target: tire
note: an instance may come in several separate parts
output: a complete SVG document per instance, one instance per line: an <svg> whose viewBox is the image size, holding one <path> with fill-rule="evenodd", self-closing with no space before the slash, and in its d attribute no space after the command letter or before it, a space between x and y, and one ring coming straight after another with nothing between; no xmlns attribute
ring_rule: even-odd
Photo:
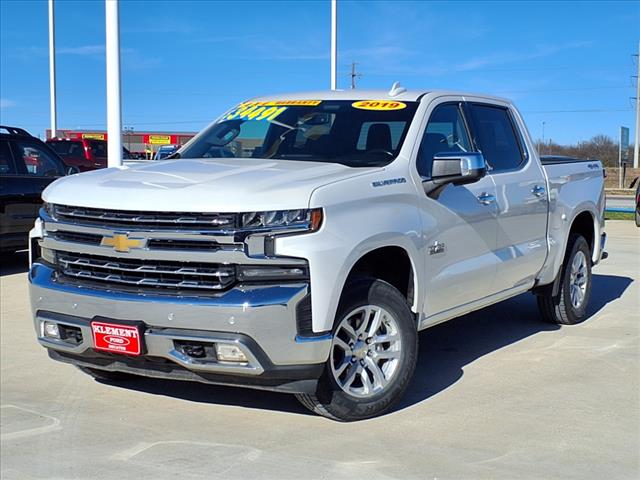
<svg viewBox="0 0 640 480"><path fill-rule="evenodd" d="M346 284L337 312L330 354L323 374L319 380L315 394L296 394L297 399L308 409L327 418L340 421L356 421L377 416L389 410L402 396L412 377L415 368L418 350L418 338L415 319L404 296L394 287L383 281L370 278L360 278Z"/></svg>
<svg viewBox="0 0 640 480"><path fill-rule="evenodd" d="M136 378L136 375L131 374L123 372L111 371L103 370L87 367L82 367L78 366L77 368L84 373L90 376L99 381L109 383L130 381Z"/></svg>
<svg viewBox="0 0 640 480"><path fill-rule="evenodd" d="M538 305L543 318L548 322L565 325L571 325L579 323L585 320L590 296L592 282L591 267L591 253L588 243L582 235L570 234L567 251L559 275L561 275L559 290L555 297L551 293L538 296ZM582 263L582 268L576 268L576 264ZM580 290L582 294L578 293L576 289ZM572 288L574 297L572 299Z"/></svg>

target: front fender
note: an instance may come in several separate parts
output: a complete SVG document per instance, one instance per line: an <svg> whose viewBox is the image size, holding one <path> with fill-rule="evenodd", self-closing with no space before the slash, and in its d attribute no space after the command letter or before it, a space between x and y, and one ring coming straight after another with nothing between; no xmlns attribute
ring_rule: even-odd
<svg viewBox="0 0 640 480"><path fill-rule="evenodd" d="M364 175L320 188L314 193L310 204L311 208L323 207L324 221L319 231L312 234L284 237L276 239L275 247L277 255L305 258L309 261L311 282L313 332L324 332L332 329L338 303L348 276L355 263L364 255L378 248L392 246L403 248L407 252L414 270L414 312L422 304L424 288L419 283L424 276L423 239L417 207L416 195L410 183L401 183L378 188L372 186L372 175ZM394 175L384 172L375 174L374 179Z"/></svg>

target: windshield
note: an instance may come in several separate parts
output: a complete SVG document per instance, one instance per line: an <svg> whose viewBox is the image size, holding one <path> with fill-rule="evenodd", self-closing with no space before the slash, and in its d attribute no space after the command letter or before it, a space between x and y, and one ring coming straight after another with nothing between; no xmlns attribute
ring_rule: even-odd
<svg viewBox="0 0 640 480"><path fill-rule="evenodd" d="M397 156L417 107L417 102L405 102L382 100L344 101L294 100L296 101L245 102L224 115L215 123L204 130L175 154L176 158L259 158L338 163L353 167L382 166L388 164Z"/></svg>

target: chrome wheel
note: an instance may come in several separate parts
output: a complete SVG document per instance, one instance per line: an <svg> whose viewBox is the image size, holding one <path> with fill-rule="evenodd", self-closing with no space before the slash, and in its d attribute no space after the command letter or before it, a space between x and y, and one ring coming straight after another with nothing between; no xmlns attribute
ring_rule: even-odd
<svg viewBox="0 0 640 480"><path fill-rule="evenodd" d="M576 309L580 308L583 303L586 294L588 279L587 257L582 251L577 251L573 259L571 266L570 279L569 283L570 287L570 296L572 305Z"/></svg>
<svg viewBox="0 0 640 480"><path fill-rule="evenodd" d="M388 311L381 307L373 305L366 305L353 310L341 321L336 330L332 343L331 352L331 369L333 377L342 390L355 397L369 397L378 393L384 389L397 372L401 354L401 343L397 320Z"/></svg>

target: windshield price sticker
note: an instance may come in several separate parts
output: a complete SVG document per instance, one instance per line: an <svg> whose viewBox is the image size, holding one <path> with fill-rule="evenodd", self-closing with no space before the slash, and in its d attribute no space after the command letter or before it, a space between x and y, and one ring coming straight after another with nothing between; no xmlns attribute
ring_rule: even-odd
<svg viewBox="0 0 640 480"><path fill-rule="evenodd" d="M255 105L260 106L317 106L321 104L321 100L284 100L282 101L252 101L242 102L241 106Z"/></svg>
<svg viewBox="0 0 640 480"><path fill-rule="evenodd" d="M406 108L406 104L402 102L381 100L366 100L352 103L352 107L354 108L366 110L374 110L383 111L400 110Z"/></svg>
<svg viewBox="0 0 640 480"><path fill-rule="evenodd" d="M260 121L264 120L271 121L277 117L289 107L296 106L317 106L322 102L318 100L285 100L283 101L250 101L242 103L228 113L223 116L222 120L225 121L237 119Z"/></svg>
<svg viewBox="0 0 640 480"><path fill-rule="evenodd" d="M272 121L289 107L264 106L254 105L242 105L223 116L222 120L225 121L237 119L262 121L263 120Z"/></svg>

